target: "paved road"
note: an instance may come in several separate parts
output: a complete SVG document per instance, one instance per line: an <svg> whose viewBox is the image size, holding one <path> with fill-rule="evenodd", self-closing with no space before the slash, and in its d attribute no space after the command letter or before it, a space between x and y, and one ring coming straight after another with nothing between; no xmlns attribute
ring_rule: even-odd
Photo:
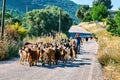
<svg viewBox="0 0 120 80"><path fill-rule="evenodd" d="M78 56L73 63L69 63L65 64L61 63L59 65L55 65L42 67L41 64L38 64L38 66L30 67L27 65L24 66L19 64L19 59L17 58L11 59L13 60L5 61L1 61L0 64L0 80L103 80L101 69L101 67L98 62L95 56L96 52L97 52L98 46L96 42L94 41L89 41L85 43L81 46L81 53L83 53L78 55Z"/></svg>

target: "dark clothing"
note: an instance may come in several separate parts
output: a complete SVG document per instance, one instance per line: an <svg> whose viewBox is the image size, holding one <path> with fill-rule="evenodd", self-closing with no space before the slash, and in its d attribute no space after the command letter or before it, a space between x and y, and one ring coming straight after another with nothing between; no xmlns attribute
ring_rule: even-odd
<svg viewBox="0 0 120 80"><path fill-rule="evenodd" d="M77 45L80 44L81 38L79 37L76 38L77 41Z"/></svg>
<svg viewBox="0 0 120 80"><path fill-rule="evenodd" d="M86 36L86 41L88 41L88 38Z"/></svg>
<svg viewBox="0 0 120 80"><path fill-rule="evenodd" d="M78 53L80 53L80 49L81 45L80 47L81 38L79 37L74 38L78 41L77 42Z"/></svg>

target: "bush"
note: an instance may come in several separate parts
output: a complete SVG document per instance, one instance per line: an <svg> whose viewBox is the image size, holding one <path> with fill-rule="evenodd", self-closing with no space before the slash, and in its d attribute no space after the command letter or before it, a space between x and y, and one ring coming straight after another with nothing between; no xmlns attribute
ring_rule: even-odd
<svg viewBox="0 0 120 80"><path fill-rule="evenodd" d="M5 30L5 31L8 37L9 36L11 37L15 40L21 40L27 35L28 31L29 30L26 30L21 26L17 23L13 24L15 25L8 25Z"/></svg>
<svg viewBox="0 0 120 80"><path fill-rule="evenodd" d="M6 54L8 50L8 45L9 47L7 40L6 39L4 40L0 40L0 60L6 59L5 58L9 55L7 54Z"/></svg>
<svg viewBox="0 0 120 80"><path fill-rule="evenodd" d="M119 46L120 42L120 38L118 37L116 37L110 36L110 34L106 32L106 34L103 32L101 32L105 34L99 34L102 36L99 36L99 48L98 55L98 59L101 64L105 66L110 65L120 64L120 57L119 59L120 55L119 53L120 51L120 47L119 49L120 45Z"/></svg>
<svg viewBox="0 0 120 80"><path fill-rule="evenodd" d="M104 66L112 65L119 64L120 64L120 61L119 63L120 59L119 56L120 58L120 54L117 55L116 53L113 54L109 53L111 54L107 53L109 54L102 54L101 57L100 55L98 59L100 63Z"/></svg>
<svg viewBox="0 0 120 80"><path fill-rule="evenodd" d="M22 43L23 42L17 42L11 39L7 40L9 39L6 38L2 40L0 40L0 60L2 60L9 59L9 58L18 56L18 50Z"/></svg>

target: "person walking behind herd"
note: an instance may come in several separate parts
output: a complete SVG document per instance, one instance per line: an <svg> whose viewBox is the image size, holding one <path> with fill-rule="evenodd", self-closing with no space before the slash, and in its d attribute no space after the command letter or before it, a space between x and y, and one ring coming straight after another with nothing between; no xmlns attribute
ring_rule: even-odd
<svg viewBox="0 0 120 80"><path fill-rule="evenodd" d="M80 54L81 41L81 39L80 34L76 33L75 38L77 42L78 54Z"/></svg>

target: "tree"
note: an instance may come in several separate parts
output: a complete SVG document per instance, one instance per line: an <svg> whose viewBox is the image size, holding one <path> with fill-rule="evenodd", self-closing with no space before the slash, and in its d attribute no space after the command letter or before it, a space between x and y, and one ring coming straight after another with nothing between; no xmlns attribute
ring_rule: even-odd
<svg viewBox="0 0 120 80"><path fill-rule="evenodd" d="M17 22L20 23L20 20L15 18L16 17L14 17L8 12L6 12L5 15L5 25L14 24ZM0 12L0 22L1 20L1 18L2 12ZM14 14L13 13L13 15L14 15ZM0 24L1 26L1 23Z"/></svg>
<svg viewBox="0 0 120 80"><path fill-rule="evenodd" d="M25 27L20 26L19 23L14 23L16 24L8 25L5 29L6 35L11 38L12 38L17 41L18 40L23 40L23 38L25 38L28 32L29 31L23 28Z"/></svg>
<svg viewBox="0 0 120 80"><path fill-rule="evenodd" d="M81 12L81 8L79 8L76 13L76 17L82 20L84 18L84 14Z"/></svg>
<svg viewBox="0 0 120 80"><path fill-rule="evenodd" d="M111 1L112 0L94 0L93 2L93 6L103 5L107 7L107 9L111 9L112 8Z"/></svg>
<svg viewBox="0 0 120 80"><path fill-rule="evenodd" d="M107 18L104 20L107 24L108 25L107 30L108 31L112 33L112 35L116 36L120 36L120 10L115 16L114 18Z"/></svg>
<svg viewBox="0 0 120 80"><path fill-rule="evenodd" d="M117 31L119 36L120 36L120 9L116 15L115 14L115 18L114 18L116 23L118 27Z"/></svg>
<svg viewBox="0 0 120 80"><path fill-rule="evenodd" d="M44 34L48 34L52 31L50 30L58 31L59 27L59 12L61 9L61 31L65 33L66 33L72 24L73 23L72 18L68 15L69 14L60 8L55 6L48 6L44 9L38 10L34 10L27 13L23 22L23 26L27 26L25 27L29 29L29 35L32 36L39 36Z"/></svg>
<svg viewBox="0 0 120 80"><path fill-rule="evenodd" d="M100 21L104 18L107 18L108 14L108 11L106 6L102 5L97 5L99 6L94 6L92 9L92 19L95 21Z"/></svg>
<svg viewBox="0 0 120 80"><path fill-rule="evenodd" d="M110 32L111 32L112 35L117 35L117 31L118 27L114 19L112 18L108 18L104 19L104 20L108 26L107 26L106 30Z"/></svg>
<svg viewBox="0 0 120 80"><path fill-rule="evenodd" d="M91 9L89 9L84 15L83 21L86 22L84 21L90 22L88 21L92 21Z"/></svg>
<svg viewBox="0 0 120 80"><path fill-rule="evenodd" d="M90 5L82 5L76 12L76 16L83 21L91 21L92 19L91 14L91 10L89 6Z"/></svg>
<svg viewBox="0 0 120 80"><path fill-rule="evenodd" d="M120 27L120 9L119 11L115 16L115 20L118 26Z"/></svg>

